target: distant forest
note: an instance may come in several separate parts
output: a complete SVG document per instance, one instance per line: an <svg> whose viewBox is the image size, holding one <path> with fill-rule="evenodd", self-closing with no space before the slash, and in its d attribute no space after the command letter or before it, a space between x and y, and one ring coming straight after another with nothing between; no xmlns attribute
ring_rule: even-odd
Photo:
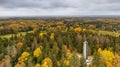
<svg viewBox="0 0 120 67"><path fill-rule="evenodd" d="M120 62L118 61L120 58L120 18L118 17L114 18L110 17L40 17L32 18L34 17L28 18L19 18L15 17L17 18L9 18L5 19L5 18L0 19L0 67L49 67L118 67L120 66ZM88 55L92 61L90 64L87 64L86 59L84 59L83 54L83 44L84 40L88 42Z"/></svg>

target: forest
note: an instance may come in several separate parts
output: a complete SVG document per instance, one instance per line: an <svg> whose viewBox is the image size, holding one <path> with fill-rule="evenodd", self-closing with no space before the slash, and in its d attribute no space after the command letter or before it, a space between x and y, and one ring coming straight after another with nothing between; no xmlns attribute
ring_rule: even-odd
<svg viewBox="0 0 120 67"><path fill-rule="evenodd" d="M120 18L104 17L42 17L43 18L39 17L35 18L16 18L0 19L0 67L120 67ZM88 58L92 61L89 63L87 63L86 60L83 55L83 44L84 40L88 42L88 48L87 46L88 52Z"/></svg>

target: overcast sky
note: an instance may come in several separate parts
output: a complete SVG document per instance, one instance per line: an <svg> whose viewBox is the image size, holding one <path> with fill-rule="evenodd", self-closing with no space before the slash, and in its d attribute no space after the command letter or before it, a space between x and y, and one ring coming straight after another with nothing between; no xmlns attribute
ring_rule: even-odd
<svg viewBox="0 0 120 67"><path fill-rule="evenodd" d="M0 16L73 16L90 15L120 15L120 0L0 0Z"/></svg>

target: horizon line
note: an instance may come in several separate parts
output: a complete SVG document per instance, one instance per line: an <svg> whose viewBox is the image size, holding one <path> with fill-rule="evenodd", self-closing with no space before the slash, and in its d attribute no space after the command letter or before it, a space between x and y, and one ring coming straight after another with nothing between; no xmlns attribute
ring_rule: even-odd
<svg viewBox="0 0 120 67"><path fill-rule="evenodd" d="M27 16L0 16L0 18L18 18L16 17L20 18L25 17L23 18L27 17L26 18L39 17L120 17L120 15L42 15L44 16L41 15L37 16L39 15L33 16L29 16L25 15Z"/></svg>

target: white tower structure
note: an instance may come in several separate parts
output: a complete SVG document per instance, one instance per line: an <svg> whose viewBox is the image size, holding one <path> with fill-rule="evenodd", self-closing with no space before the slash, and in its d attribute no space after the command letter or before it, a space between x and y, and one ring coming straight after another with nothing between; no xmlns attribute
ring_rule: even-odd
<svg viewBox="0 0 120 67"><path fill-rule="evenodd" d="M87 56L88 52L87 54L88 50L87 48L88 46L88 42L86 41L84 41L83 46L83 55L86 61L87 58L88 60L88 54Z"/></svg>

